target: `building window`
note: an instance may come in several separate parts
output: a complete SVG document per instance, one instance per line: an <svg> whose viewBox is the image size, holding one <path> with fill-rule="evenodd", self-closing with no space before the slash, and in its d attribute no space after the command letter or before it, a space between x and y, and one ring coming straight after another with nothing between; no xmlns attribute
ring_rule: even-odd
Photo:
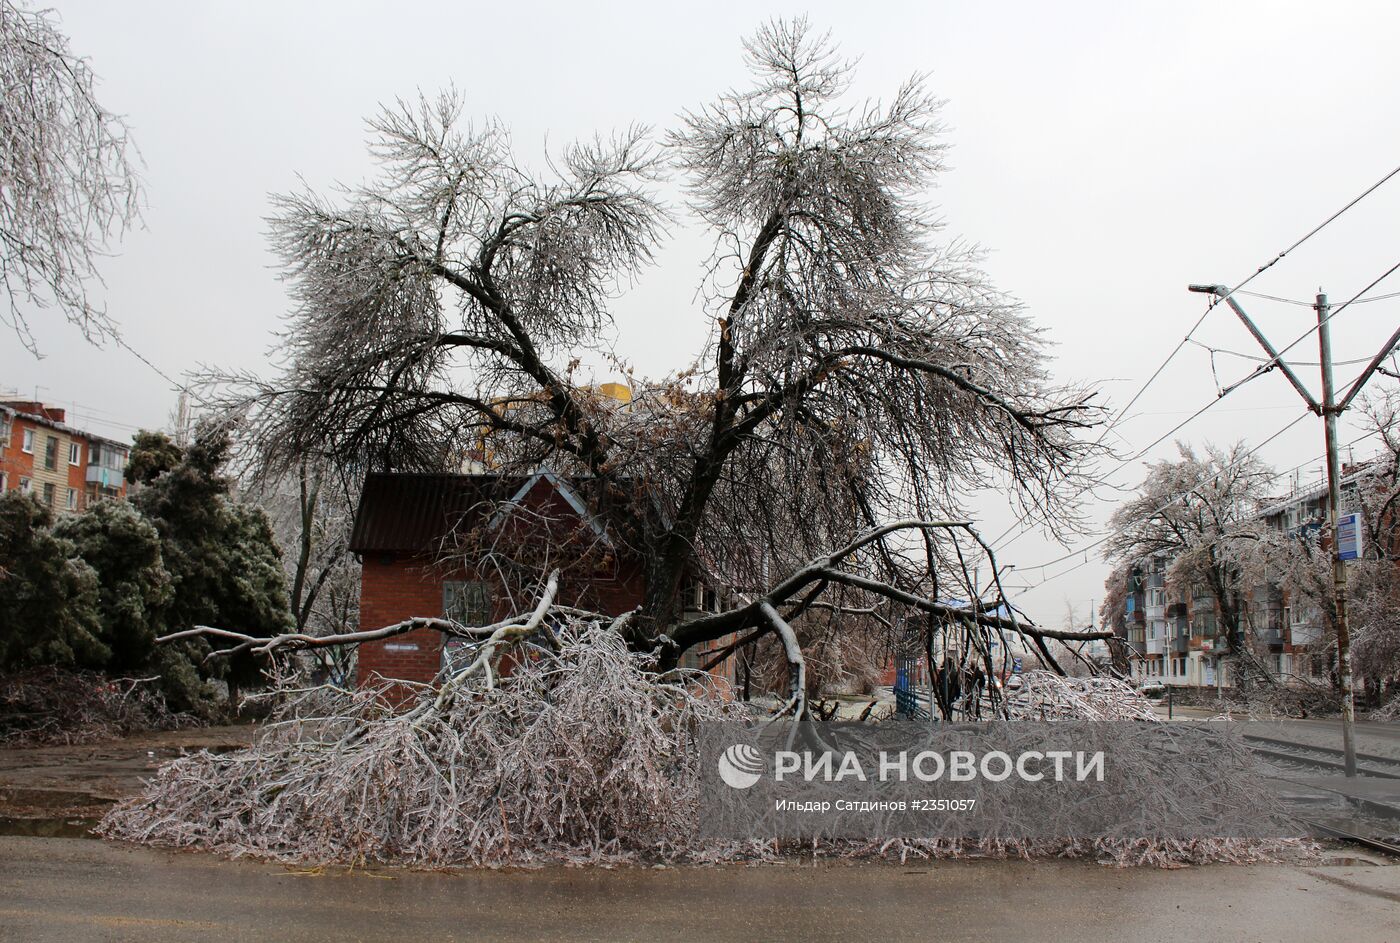
<svg viewBox="0 0 1400 943"><path fill-rule="evenodd" d="M443 616L466 626L478 627L489 624L491 620L490 588L488 583L475 581L463 582L456 581L443 583Z"/></svg>
<svg viewBox="0 0 1400 943"><path fill-rule="evenodd" d="M19 490L23 493L28 494L32 492L32 482L30 478L25 477L21 477L20 480Z"/></svg>
<svg viewBox="0 0 1400 943"><path fill-rule="evenodd" d="M53 436L46 436L44 464L45 469L51 471L57 469L58 448L58 439Z"/></svg>
<svg viewBox="0 0 1400 943"><path fill-rule="evenodd" d="M71 511L78 509L78 493L76 489L69 488L67 491L67 509Z"/></svg>
<svg viewBox="0 0 1400 943"><path fill-rule="evenodd" d="M56 486L52 483L45 483L43 486L43 502L50 507L54 507L56 494Z"/></svg>
<svg viewBox="0 0 1400 943"><path fill-rule="evenodd" d="M22 435L22 452L29 454L33 454L34 448L34 430L30 429L24 429Z"/></svg>
<svg viewBox="0 0 1400 943"><path fill-rule="evenodd" d="M81 443L73 442L70 443L69 460L69 464L75 466L81 464Z"/></svg>

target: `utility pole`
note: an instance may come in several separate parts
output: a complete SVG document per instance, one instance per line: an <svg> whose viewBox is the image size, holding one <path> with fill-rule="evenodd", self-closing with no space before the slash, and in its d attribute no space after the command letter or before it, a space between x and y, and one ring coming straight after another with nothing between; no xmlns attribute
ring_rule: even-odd
<svg viewBox="0 0 1400 943"><path fill-rule="evenodd" d="M1326 294L1318 293L1315 306L1318 320L1318 333L1323 397L1321 414L1324 422L1329 514L1332 536L1331 560L1333 575L1333 592L1336 621L1338 664L1342 693L1342 714L1345 775L1351 779L1357 775L1356 752L1354 736L1355 713L1351 653L1346 607L1346 565L1340 558L1340 548L1338 544L1341 484L1336 429L1336 421L1339 411L1335 397L1329 318L1330 308Z"/></svg>
<svg viewBox="0 0 1400 943"><path fill-rule="evenodd" d="M190 418L189 409L189 396L187 391L182 390L179 395L178 400L175 436L175 443L183 449L188 446L188 434Z"/></svg>
<svg viewBox="0 0 1400 943"><path fill-rule="evenodd" d="M1346 411L1356 396L1400 341L1400 327L1393 333L1338 403L1334 387L1330 335L1331 309L1325 294L1319 293L1314 306L1317 314L1323 398L1321 402L1314 398L1293 370L1240 306L1226 285L1189 285L1189 291L1214 295L1228 304L1271 358L1256 371L1261 374L1278 367L1312 412L1324 419L1329 515L1333 538L1332 548L1333 590L1337 636L1338 672L1342 698L1342 717L1345 775L1353 779L1357 773L1354 726L1355 720L1355 700L1346 605L1346 564L1339 558L1338 529L1342 473L1339 464L1336 430L1336 417Z"/></svg>

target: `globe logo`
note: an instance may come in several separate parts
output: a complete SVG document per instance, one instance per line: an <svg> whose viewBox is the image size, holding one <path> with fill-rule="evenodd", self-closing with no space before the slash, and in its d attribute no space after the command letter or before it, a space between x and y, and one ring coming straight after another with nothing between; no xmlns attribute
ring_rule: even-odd
<svg viewBox="0 0 1400 943"><path fill-rule="evenodd" d="M736 789L746 789L751 787L760 779L764 766L761 755L755 746L747 744L735 744L727 748L718 759L718 770L720 777L725 784Z"/></svg>

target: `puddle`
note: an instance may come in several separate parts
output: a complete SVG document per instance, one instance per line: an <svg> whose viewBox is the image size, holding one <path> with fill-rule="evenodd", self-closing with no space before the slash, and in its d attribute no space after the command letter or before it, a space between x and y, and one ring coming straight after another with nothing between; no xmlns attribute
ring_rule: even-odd
<svg viewBox="0 0 1400 943"><path fill-rule="evenodd" d="M91 830L99 821L93 818L20 818L0 817L0 836L7 836L53 838L99 838Z"/></svg>
<svg viewBox="0 0 1400 943"><path fill-rule="evenodd" d="M111 800L95 796L88 791L5 786L0 786L0 801L11 807L22 806L52 812L76 806L91 806L95 804L110 804Z"/></svg>
<svg viewBox="0 0 1400 943"><path fill-rule="evenodd" d="M1371 859L1345 856L1330 856L1318 862L1320 866L1379 866L1379 862Z"/></svg>

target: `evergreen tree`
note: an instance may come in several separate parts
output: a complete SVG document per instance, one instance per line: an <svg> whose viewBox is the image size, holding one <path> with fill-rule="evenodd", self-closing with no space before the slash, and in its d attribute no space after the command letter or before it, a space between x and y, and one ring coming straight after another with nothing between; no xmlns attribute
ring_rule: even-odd
<svg viewBox="0 0 1400 943"><path fill-rule="evenodd" d="M53 534L51 512L31 496L12 491L0 495L0 669L16 669L45 664L99 667L110 657L110 649L102 642L98 581L96 571L79 557L74 544Z"/></svg>

